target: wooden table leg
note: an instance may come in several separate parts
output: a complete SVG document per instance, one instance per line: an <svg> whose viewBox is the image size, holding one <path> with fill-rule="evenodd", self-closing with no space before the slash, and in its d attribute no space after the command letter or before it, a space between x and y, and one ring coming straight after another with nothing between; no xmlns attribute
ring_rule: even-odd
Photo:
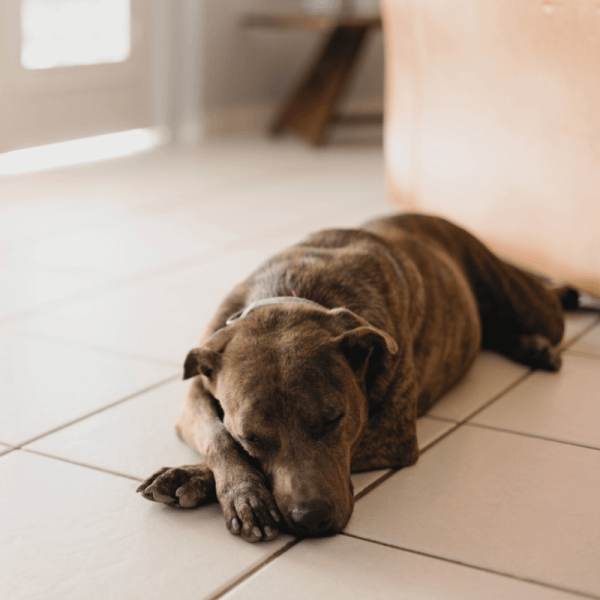
<svg viewBox="0 0 600 600"><path fill-rule="evenodd" d="M338 26L332 31L310 67L300 80L293 94L285 104L272 126L272 133L292 132L298 134L312 144L322 143L325 131L332 118L335 107L346 85L354 67L360 50L370 27L350 27Z"/></svg>

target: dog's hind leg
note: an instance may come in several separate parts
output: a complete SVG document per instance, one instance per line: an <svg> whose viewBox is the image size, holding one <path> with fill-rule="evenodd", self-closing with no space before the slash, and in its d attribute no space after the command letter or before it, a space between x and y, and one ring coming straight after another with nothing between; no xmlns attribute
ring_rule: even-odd
<svg viewBox="0 0 600 600"><path fill-rule="evenodd" d="M535 334L531 335L515 334L511 334L501 341L497 340L496 350L516 360L533 368L551 371L557 371L560 369L562 362L559 348L551 343L547 337Z"/></svg>
<svg viewBox="0 0 600 600"><path fill-rule="evenodd" d="M482 345L535 368L557 370L561 364L556 345L561 341L564 330L563 306L567 308L577 306L578 292L564 286L553 288L536 277L501 259L494 254L481 242L467 231L443 219L409 216L407 221L414 232L441 245L463 270L470 283L478 305L482 328Z"/></svg>
<svg viewBox="0 0 600 600"><path fill-rule="evenodd" d="M498 258L481 242L467 231L442 218L412 214L404 214L387 220L388 224L414 236L419 241L444 252L455 261L467 277L477 302L482 326L482 345L533 367L556 370L560 364L555 346L562 340L564 329L564 317L561 306L574 307L577 301L577 293L565 287L552 289L536 277Z"/></svg>
<svg viewBox="0 0 600 600"><path fill-rule="evenodd" d="M479 308L482 325L482 346L492 349L528 366L554 371L559 370L561 363L560 354L557 347L564 333L564 320L563 307L577 306L578 296L576 291L566 287L551 288L534 276L500 259L481 244L476 256L471 256L468 262L468 271Z"/></svg>

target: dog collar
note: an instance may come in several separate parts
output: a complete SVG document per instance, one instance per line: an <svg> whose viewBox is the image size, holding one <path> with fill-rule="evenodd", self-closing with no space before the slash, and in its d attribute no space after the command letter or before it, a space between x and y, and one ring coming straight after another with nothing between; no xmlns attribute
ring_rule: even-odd
<svg viewBox="0 0 600 600"><path fill-rule="evenodd" d="M322 304L307 299L294 296L282 296L278 297L275 297L259 300L252 303L245 308L231 315L226 321L226 325L231 325L235 320L244 318L255 309L270 305L274 305L286 303L296 303L307 304L318 307L323 308Z"/></svg>

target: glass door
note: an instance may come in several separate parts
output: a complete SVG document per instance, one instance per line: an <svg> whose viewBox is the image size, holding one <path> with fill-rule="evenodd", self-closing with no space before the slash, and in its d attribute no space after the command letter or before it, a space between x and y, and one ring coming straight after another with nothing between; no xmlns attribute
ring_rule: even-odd
<svg viewBox="0 0 600 600"><path fill-rule="evenodd" d="M99 134L149 126L152 120L151 83L151 42L150 37L151 3L146 0L3 0L0 4L0 152Z"/></svg>

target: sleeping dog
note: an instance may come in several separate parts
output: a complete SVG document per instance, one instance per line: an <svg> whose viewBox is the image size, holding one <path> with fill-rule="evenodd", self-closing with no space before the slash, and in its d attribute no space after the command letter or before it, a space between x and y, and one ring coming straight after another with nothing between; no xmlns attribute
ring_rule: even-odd
<svg viewBox="0 0 600 600"><path fill-rule="evenodd" d="M559 344L564 328L562 305L577 306L577 292L568 288L551 289L536 278L499 259L469 233L444 219L416 214L403 214L372 221L357 230L325 230L272 257L228 295L211 321L200 346L190 351L184 364L184 379L193 379L175 429L183 440L203 455L204 462L194 465L160 469L137 488L146 499L189 508L219 500L230 532L250 542L273 539L281 528L300 536L325 535L343 530L353 511L352 471L411 466L419 456L415 422L468 371L482 345L532 367L557 371L560 366Z"/></svg>

